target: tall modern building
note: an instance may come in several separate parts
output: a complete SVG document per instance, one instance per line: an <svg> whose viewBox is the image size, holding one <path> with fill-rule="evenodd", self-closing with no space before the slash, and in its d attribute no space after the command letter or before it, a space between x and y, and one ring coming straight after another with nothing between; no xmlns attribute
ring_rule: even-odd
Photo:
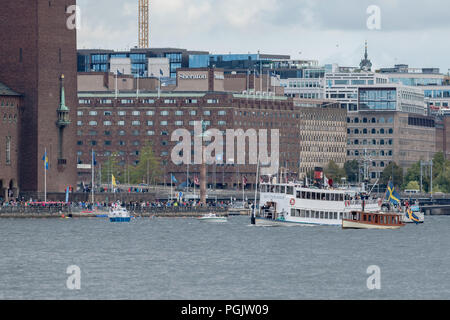
<svg viewBox="0 0 450 320"><path fill-rule="evenodd" d="M23 112L20 122L19 165L19 190L41 197L44 190L44 164L43 157L46 149L49 161L49 169L47 173L47 191L52 192L63 192L66 187L76 183L76 159L75 142L73 138L76 134L76 127L71 121L76 119L77 93L77 79L76 32L75 26L71 27L70 22L74 18L71 6L76 4L76 0L54 0L50 1L26 0L3 0L0 12L0 41L1 45L0 56L0 81L12 90L22 95L21 105Z"/></svg>

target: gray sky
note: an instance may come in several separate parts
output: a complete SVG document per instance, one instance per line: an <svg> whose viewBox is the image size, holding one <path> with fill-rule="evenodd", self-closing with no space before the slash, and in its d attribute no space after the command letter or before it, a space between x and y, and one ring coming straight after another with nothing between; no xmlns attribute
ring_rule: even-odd
<svg viewBox="0 0 450 320"><path fill-rule="evenodd" d="M392 66L398 63L408 64L412 67L439 67L443 73L447 73L450 66L448 58L450 51L450 1L445 0L246 0L150 0L151 47L174 47L209 51L213 53L256 53L259 49L262 53L289 54L292 58L315 59L322 63L337 63L343 66L358 66L363 54L365 39L369 44L369 55L375 68ZM90 48L126 49L137 45L137 30L138 0L77 0L81 10L81 29L78 34L78 48ZM381 11L381 30L369 30L366 23L371 15L366 12L370 5L377 5Z"/></svg>

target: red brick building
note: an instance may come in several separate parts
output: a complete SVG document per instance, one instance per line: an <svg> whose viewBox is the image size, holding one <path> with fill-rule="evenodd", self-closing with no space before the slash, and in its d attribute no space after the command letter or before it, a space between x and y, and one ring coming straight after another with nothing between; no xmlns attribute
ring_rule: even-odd
<svg viewBox="0 0 450 320"><path fill-rule="evenodd" d="M225 133L227 129L237 130L241 129L246 132L250 129L256 130L267 129L268 149L270 153L270 129L278 129L280 134L279 143L279 164L290 178L296 178L300 176L303 124L314 109L322 109L320 113L315 112L316 126L325 125L334 119L342 124L335 129L341 131L337 141L335 131L329 130L324 133L324 141L334 141L333 146L343 146L332 150L326 155L332 159L345 159L346 129L346 110L340 108L340 104L327 101L295 101L284 96L258 97L226 92L163 92L159 97L157 93L145 91L136 96L136 92L120 92L116 99L115 92L80 92L77 119L77 151L80 164L90 164L92 148L96 153L96 159L101 165L116 152L123 174L119 178L122 183L127 181L126 168L137 163L141 148L151 141L154 153L160 160L163 173L158 182L168 184L172 174L180 183L185 182L188 170L190 179L201 174L199 165L176 165L171 160L171 152L177 143L170 140L172 133L178 129L187 129L194 138L194 122L204 120L208 130L213 128ZM237 187L245 175L249 185L254 184L256 176L256 165L249 164L247 139L246 149L246 164L235 165L231 164L226 165L214 164L207 166L207 184L222 187ZM79 180L90 185L91 175L90 170L79 170ZM315 135L309 138L307 146L315 146L322 143ZM226 163L229 154L224 152L221 157ZM108 177L103 176L102 183L108 182ZM323 105L328 106L322 110Z"/></svg>
<svg viewBox="0 0 450 320"><path fill-rule="evenodd" d="M44 167L42 159L46 148L48 153L50 168L47 173L47 191L52 192L63 192L66 186L76 184L76 161L75 142L73 138L76 134L76 127L70 120L74 121L76 117L77 93L77 76L76 29L67 27L67 21L71 19L72 13L67 13L70 6L76 4L76 0L53 0L49 1L31 0L3 0L0 12L0 71L0 81L13 90L22 94L22 102L23 114L20 119L19 172L19 185L21 192L33 194L42 193L44 189Z"/></svg>
<svg viewBox="0 0 450 320"><path fill-rule="evenodd" d="M18 181L19 177L18 164L19 132L20 120L20 95L7 87L0 82L0 203L17 197L18 193Z"/></svg>

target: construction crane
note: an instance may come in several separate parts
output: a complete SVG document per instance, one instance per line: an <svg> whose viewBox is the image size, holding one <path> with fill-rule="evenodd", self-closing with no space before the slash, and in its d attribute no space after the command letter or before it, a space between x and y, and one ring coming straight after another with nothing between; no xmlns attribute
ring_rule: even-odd
<svg viewBox="0 0 450 320"><path fill-rule="evenodd" d="M139 0L139 48L149 48L149 0Z"/></svg>

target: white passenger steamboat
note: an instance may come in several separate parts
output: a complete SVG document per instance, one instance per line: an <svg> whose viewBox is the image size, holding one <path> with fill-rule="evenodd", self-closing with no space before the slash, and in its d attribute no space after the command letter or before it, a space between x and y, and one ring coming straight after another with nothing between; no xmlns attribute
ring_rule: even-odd
<svg viewBox="0 0 450 320"><path fill-rule="evenodd" d="M382 200L368 196L363 187L361 188L328 188L306 187L300 184L261 184L260 190L259 209L256 216L256 225L299 225L297 224L309 225L342 226L342 220L350 218L350 212L360 211L371 213L381 212Z"/></svg>

